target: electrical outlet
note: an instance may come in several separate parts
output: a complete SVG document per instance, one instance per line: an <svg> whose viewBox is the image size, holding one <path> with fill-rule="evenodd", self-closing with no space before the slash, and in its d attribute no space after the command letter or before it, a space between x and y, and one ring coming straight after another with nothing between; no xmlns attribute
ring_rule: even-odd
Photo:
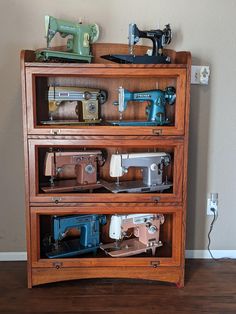
<svg viewBox="0 0 236 314"><path fill-rule="evenodd" d="M210 193L210 195L207 200L207 215L214 215L214 212L210 209L214 208L216 214L218 211L218 193Z"/></svg>
<svg viewBox="0 0 236 314"><path fill-rule="evenodd" d="M197 84L204 85L208 85L210 73L210 67L208 66L192 66L191 69L191 84Z"/></svg>

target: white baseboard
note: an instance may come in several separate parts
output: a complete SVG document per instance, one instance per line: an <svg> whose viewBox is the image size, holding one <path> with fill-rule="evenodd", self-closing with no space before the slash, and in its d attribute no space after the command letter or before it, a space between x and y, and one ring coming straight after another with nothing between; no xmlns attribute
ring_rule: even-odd
<svg viewBox="0 0 236 314"><path fill-rule="evenodd" d="M185 253L185 257L188 259L211 259L211 256L208 250L186 250ZM211 252L214 258L229 258L236 259L236 250L211 250Z"/></svg>
<svg viewBox="0 0 236 314"><path fill-rule="evenodd" d="M26 261L27 259L27 253L25 252L0 252L0 261ZM211 259L211 257L208 251L206 250L185 250L185 255L187 259ZM222 258L226 257L229 258L236 259L236 250L211 250L212 253L215 258Z"/></svg>
<svg viewBox="0 0 236 314"><path fill-rule="evenodd" d="M27 253L25 252L0 252L0 261L26 261L27 259Z"/></svg>

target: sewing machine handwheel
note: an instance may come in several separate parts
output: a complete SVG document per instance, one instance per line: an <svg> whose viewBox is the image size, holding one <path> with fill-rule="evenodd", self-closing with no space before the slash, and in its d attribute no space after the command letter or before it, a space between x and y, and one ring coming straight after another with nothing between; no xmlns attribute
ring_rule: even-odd
<svg viewBox="0 0 236 314"><path fill-rule="evenodd" d="M165 97L167 101L170 105L174 104L176 99L176 91L175 87L171 86L168 86L165 90L165 95L166 95Z"/></svg>
<svg viewBox="0 0 236 314"><path fill-rule="evenodd" d="M98 40L100 32L99 31L99 26L97 24L93 24L91 30L92 28L91 35L91 43L94 43Z"/></svg>
<svg viewBox="0 0 236 314"><path fill-rule="evenodd" d="M108 95L107 91L103 90L100 90L99 94L98 95L98 100L99 104L103 104L107 101Z"/></svg>

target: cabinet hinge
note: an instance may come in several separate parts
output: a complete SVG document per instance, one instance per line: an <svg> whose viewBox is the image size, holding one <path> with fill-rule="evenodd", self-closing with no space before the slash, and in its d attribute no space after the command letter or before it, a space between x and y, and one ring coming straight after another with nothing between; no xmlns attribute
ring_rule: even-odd
<svg viewBox="0 0 236 314"><path fill-rule="evenodd" d="M153 268L158 268L156 267L160 266L160 261L151 261L150 264Z"/></svg>
<svg viewBox="0 0 236 314"><path fill-rule="evenodd" d="M53 262L52 266L53 264L53 268L54 266L56 269L60 269L63 265L63 263L61 262Z"/></svg>
<svg viewBox="0 0 236 314"><path fill-rule="evenodd" d="M153 134L156 135L161 135L162 133L162 129L153 129Z"/></svg>

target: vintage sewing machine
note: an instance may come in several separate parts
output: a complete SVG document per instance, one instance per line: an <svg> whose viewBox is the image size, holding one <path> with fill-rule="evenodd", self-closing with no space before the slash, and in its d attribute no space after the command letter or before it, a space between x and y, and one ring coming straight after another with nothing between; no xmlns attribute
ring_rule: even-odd
<svg viewBox="0 0 236 314"><path fill-rule="evenodd" d="M140 31L135 23L130 23L129 26L129 49L130 54L124 55L119 54L113 55L106 55L102 56L102 58L119 63L145 64L164 64L172 62L169 57L163 54L163 47L171 42L172 35L170 26L168 23L163 30L157 29L158 30ZM152 51L152 55L144 55L142 56L134 54L134 45L139 42L140 38L147 38L151 40L153 45Z"/></svg>
<svg viewBox="0 0 236 314"><path fill-rule="evenodd" d="M56 86L50 86L48 92L48 101L49 121L42 121L42 124L57 124L55 125L62 124L75 124L80 125L97 124L101 123L100 112L100 106L106 102L107 98L107 93L105 90L101 90L93 88L67 87Z"/></svg>
<svg viewBox="0 0 236 314"><path fill-rule="evenodd" d="M47 152L45 157L44 164L44 176L50 176L50 186L42 186L41 189L45 192L49 193L64 192L68 192L98 189L102 187L100 183L97 178L97 174L98 166L103 166L105 160L101 150L97 150L89 151L70 151L66 152L60 151Z"/></svg>
<svg viewBox="0 0 236 314"><path fill-rule="evenodd" d="M103 181L101 182L103 186L114 193L124 192L135 193L139 192L144 193L149 192L160 191L161 192L171 187L172 183L163 178L164 177L163 172L164 167L166 167L170 164L171 158L170 154L163 152L145 152L141 153L117 154L112 154L110 162L110 176L118 178L116 182L111 182ZM142 180L130 181L120 181L119 178L126 174L131 167L141 168L143 179Z"/></svg>
<svg viewBox="0 0 236 314"><path fill-rule="evenodd" d="M135 255L146 252L150 250L152 251L152 256L155 256L156 248L162 246L162 242L159 240L160 232L160 225L164 223L164 216L161 214L132 214L128 215L112 215L109 230L109 237L116 240L115 242L101 245L100 248L108 254L113 257L122 257ZM130 237L135 236L132 238Z"/></svg>
<svg viewBox="0 0 236 314"><path fill-rule="evenodd" d="M165 108L167 104L172 105L175 103L176 97L176 91L173 86L169 86L164 90L156 89L158 90L151 90L139 92L131 92L127 90L122 87L119 88L119 94L118 101L113 104L117 106L120 113L120 120L116 121L109 121L109 123L113 125L124 126L151 126L168 125L171 123L166 116L166 110ZM122 121L123 114L126 110L129 101L136 102L141 102L148 101L149 103L146 109L147 121L135 121L137 120L131 121L132 120L126 121Z"/></svg>
<svg viewBox="0 0 236 314"><path fill-rule="evenodd" d="M40 61L51 61L49 60L76 62L91 62L92 57L90 49L90 44L96 42L99 36L99 28L97 24L88 24L76 23L68 21L61 20L50 16L45 16L45 25L47 44L47 49L42 49L36 50L36 59ZM67 41L67 49L64 51L54 50L49 48L50 43L51 41L58 32L62 38L69 36L72 36Z"/></svg>
<svg viewBox="0 0 236 314"><path fill-rule="evenodd" d="M48 244L46 250L47 250L46 255L49 258L58 258L71 257L84 254L91 252L95 254L100 245L100 225L106 223L106 215L98 215L92 214L90 215L79 215L57 216L53 216L51 220L51 225L53 237L52 243Z"/></svg>

